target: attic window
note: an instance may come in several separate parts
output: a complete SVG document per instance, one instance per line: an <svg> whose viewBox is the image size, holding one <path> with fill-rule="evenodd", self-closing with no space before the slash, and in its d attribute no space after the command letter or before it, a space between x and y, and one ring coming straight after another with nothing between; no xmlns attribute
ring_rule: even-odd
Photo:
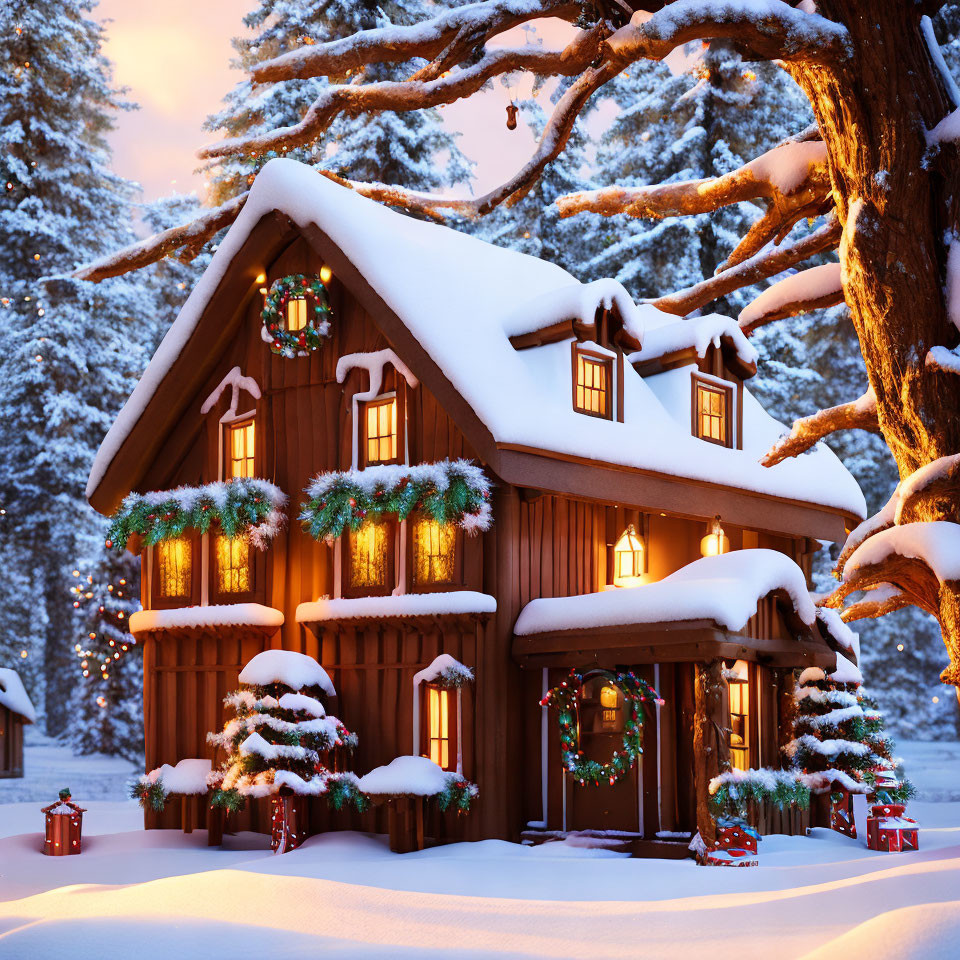
<svg viewBox="0 0 960 960"><path fill-rule="evenodd" d="M360 447L363 453L364 466L383 464L398 463L402 461L403 438L401 428L402 415L397 394L363 403L360 411L361 441Z"/></svg>
<svg viewBox="0 0 960 960"><path fill-rule="evenodd" d="M227 430L227 479L242 478L251 478L255 476L255 425L253 419L230 425Z"/></svg>
<svg viewBox="0 0 960 960"><path fill-rule="evenodd" d="M701 439L730 448L733 444L732 417L733 397L733 387L694 375L693 380L693 425L694 435Z"/></svg>
<svg viewBox="0 0 960 960"><path fill-rule="evenodd" d="M603 355L590 352L574 345L574 354L573 375L574 379L573 404L575 411L600 418L611 419L611 387L612 359Z"/></svg>

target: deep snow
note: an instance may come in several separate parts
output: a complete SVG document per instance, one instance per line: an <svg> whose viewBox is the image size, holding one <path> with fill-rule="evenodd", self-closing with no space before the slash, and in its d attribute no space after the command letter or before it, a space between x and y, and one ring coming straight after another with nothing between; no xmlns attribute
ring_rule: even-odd
<svg viewBox="0 0 960 960"><path fill-rule="evenodd" d="M144 831L136 804L107 798L123 796L125 763L71 758L63 748L35 743L28 748L26 781L0 781L0 800L31 795L29 802L0 805L0 957L18 960L68 953L73 960L135 956L140 959L269 953L278 957L528 957L535 956L648 957L827 958L853 950L874 960L952 958L960 928L960 743L906 744L901 751L924 798L913 802L909 811L922 822L921 851L902 855L872 853L856 842L825 830L806 838L772 837L761 842L760 868L737 870L698 868L691 862L630 860L613 853L555 843L531 849L499 841L452 845L403 856L390 854L383 837L344 833L313 837L299 851L272 857L266 837L247 834L227 838L226 849L207 849L204 832ZM40 805L66 776L77 800L86 806L84 852L80 857L48 858L39 854Z"/></svg>

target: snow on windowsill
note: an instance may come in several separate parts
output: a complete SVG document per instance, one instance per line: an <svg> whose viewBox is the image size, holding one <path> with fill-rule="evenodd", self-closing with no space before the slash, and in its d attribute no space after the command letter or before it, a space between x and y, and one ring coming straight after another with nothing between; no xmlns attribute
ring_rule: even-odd
<svg viewBox="0 0 960 960"><path fill-rule="evenodd" d="M474 591L452 591L410 595L331 599L322 598L316 601L301 603L296 610L296 621L302 623L352 619L433 615L480 614L493 614L497 608L496 599L489 595Z"/></svg>
<svg viewBox="0 0 960 960"><path fill-rule="evenodd" d="M281 611L256 603L197 606L157 610L141 610L131 615L129 622L130 633L135 634L151 630L213 626L246 626L279 627L284 623L284 617Z"/></svg>

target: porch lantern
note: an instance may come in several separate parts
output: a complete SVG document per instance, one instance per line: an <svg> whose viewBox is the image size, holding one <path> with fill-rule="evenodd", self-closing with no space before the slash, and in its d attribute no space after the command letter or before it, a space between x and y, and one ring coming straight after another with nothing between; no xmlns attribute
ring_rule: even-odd
<svg viewBox="0 0 960 960"><path fill-rule="evenodd" d="M725 534L720 524L720 517L717 515L711 523L710 531L706 536L701 539L700 546L701 553L703 557L716 556L728 552L730 548L729 538Z"/></svg>
<svg viewBox="0 0 960 960"><path fill-rule="evenodd" d="M627 527L617 542L614 548L614 585L620 587L627 587L638 586L642 581L644 562L644 546L636 531L635 526L631 523Z"/></svg>

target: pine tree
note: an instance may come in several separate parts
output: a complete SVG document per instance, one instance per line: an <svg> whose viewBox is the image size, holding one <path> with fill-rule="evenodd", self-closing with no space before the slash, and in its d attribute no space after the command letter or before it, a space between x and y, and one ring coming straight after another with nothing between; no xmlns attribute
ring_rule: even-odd
<svg viewBox="0 0 960 960"><path fill-rule="evenodd" d="M396 114L388 112L374 116L339 121L317 143L286 152L285 156L334 170L341 175L428 190L468 181L472 167L456 146L456 136L445 129L437 110L425 110ZM423 0L392 0L388 2L337 0L263 0L243 20L255 36L234 38L233 45L238 54L233 66L248 73L252 66L306 44L342 37L389 22L412 23L427 15ZM207 119L206 128L230 136L247 135L298 122L328 81L322 78L303 81L286 81L259 88L245 78L224 99L224 109ZM230 158L212 165L215 202L221 202L248 188L261 166L277 154L270 153L257 157ZM399 79L402 74L392 65L380 64L367 71L371 80Z"/></svg>

